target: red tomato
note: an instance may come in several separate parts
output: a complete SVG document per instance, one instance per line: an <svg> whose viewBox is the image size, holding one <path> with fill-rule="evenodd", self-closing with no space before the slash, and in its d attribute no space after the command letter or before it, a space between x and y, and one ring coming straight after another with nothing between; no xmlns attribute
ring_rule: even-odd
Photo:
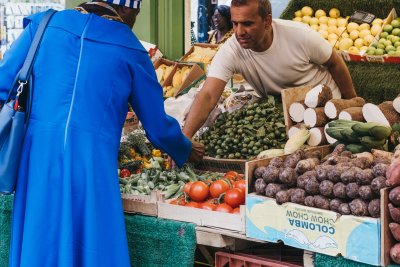
<svg viewBox="0 0 400 267"><path fill-rule="evenodd" d="M216 206L217 208L217 205L207 202L203 202L205 203L201 203L200 206L201 209L209 210L213 210L211 211L215 210Z"/></svg>
<svg viewBox="0 0 400 267"><path fill-rule="evenodd" d="M233 187L236 188L238 188L241 189L245 194L246 190L246 181L244 180L239 180L235 182Z"/></svg>
<svg viewBox="0 0 400 267"><path fill-rule="evenodd" d="M235 214L240 214L240 207L236 207L238 208L233 209L232 213Z"/></svg>
<svg viewBox="0 0 400 267"><path fill-rule="evenodd" d="M218 180L211 184L210 189L210 193L213 198L218 198L221 194L226 192L226 191L230 189L230 186L226 181L222 180Z"/></svg>
<svg viewBox="0 0 400 267"><path fill-rule="evenodd" d="M189 195L190 188L193 183L194 182L189 182L185 184L183 189L184 193L187 193L185 194Z"/></svg>
<svg viewBox="0 0 400 267"><path fill-rule="evenodd" d="M229 205L233 208L239 207L239 206L244 204L245 202L245 196L244 192L240 189L238 188L234 188L229 190L225 193L224 200L224 202Z"/></svg>
<svg viewBox="0 0 400 267"><path fill-rule="evenodd" d="M232 177L237 178L238 174L236 171L228 171L227 174L226 172L224 176L234 176Z"/></svg>
<svg viewBox="0 0 400 267"><path fill-rule="evenodd" d="M127 169L122 169L120 173L120 177L122 178L126 178L131 176L131 172Z"/></svg>
<svg viewBox="0 0 400 267"><path fill-rule="evenodd" d="M227 213L231 213L233 211L232 207L225 203L222 203L218 205L215 209L215 211L223 212Z"/></svg>
<svg viewBox="0 0 400 267"><path fill-rule="evenodd" d="M200 204L196 202L188 202L185 206L187 207L200 208Z"/></svg>
<svg viewBox="0 0 400 267"><path fill-rule="evenodd" d="M198 182L194 182L190 187L189 194L188 194L191 199L198 202L202 202L203 201L208 197L209 193L209 188L205 183L201 181L196 181Z"/></svg>

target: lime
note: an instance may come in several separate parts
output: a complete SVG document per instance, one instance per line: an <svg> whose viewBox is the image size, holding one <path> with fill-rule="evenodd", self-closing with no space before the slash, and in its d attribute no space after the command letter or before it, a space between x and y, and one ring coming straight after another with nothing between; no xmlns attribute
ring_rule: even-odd
<svg viewBox="0 0 400 267"><path fill-rule="evenodd" d="M395 28L394 30L393 28L392 35L399 36L400 36L400 28Z"/></svg>
<svg viewBox="0 0 400 267"><path fill-rule="evenodd" d="M400 26L400 21L396 20L394 20L391 22L391 26L394 28L399 28Z"/></svg>
<svg viewBox="0 0 400 267"><path fill-rule="evenodd" d="M375 50L375 55L384 55L385 51L382 49L379 48Z"/></svg>
<svg viewBox="0 0 400 267"><path fill-rule="evenodd" d="M383 28L384 32L388 32L389 33L393 30L393 26L391 25L385 25Z"/></svg>
<svg viewBox="0 0 400 267"><path fill-rule="evenodd" d="M377 46L377 48L381 49L385 49L385 45L383 43L379 43Z"/></svg>
<svg viewBox="0 0 400 267"><path fill-rule="evenodd" d="M386 47L385 50L388 54L389 52L390 51L396 51L396 48L394 46L390 45Z"/></svg>
<svg viewBox="0 0 400 267"><path fill-rule="evenodd" d="M387 38L388 35L389 37L389 33L387 32L384 32L380 33L380 38Z"/></svg>

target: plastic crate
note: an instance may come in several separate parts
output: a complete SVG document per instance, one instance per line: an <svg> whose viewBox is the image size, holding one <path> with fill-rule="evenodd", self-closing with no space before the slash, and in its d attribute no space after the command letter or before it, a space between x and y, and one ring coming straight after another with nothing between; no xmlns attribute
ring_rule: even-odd
<svg viewBox="0 0 400 267"><path fill-rule="evenodd" d="M301 265L297 265L269 259L259 257L245 254L233 254L222 252L217 252L215 255L215 266L218 267L298 267Z"/></svg>

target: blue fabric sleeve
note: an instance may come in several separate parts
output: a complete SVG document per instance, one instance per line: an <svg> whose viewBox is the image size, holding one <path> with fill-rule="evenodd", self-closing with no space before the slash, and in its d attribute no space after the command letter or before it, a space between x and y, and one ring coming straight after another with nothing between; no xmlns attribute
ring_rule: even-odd
<svg viewBox="0 0 400 267"><path fill-rule="evenodd" d="M130 98L130 102L134 110L145 130L148 138L153 145L172 157L178 166L182 166L187 160L191 151L192 145L189 139L183 135L179 124L176 120L165 113L162 89L157 80L154 68L150 60L147 55L144 54L134 59L137 63L134 67L134 73L133 92Z"/></svg>

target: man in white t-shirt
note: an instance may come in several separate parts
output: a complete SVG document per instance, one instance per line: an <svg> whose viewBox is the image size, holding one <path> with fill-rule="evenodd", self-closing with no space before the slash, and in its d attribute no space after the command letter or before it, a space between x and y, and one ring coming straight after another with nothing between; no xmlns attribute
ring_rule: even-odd
<svg viewBox="0 0 400 267"><path fill-rule="evenodd" d="M231 7L231 17L234 27L235 35L228 39L215 56L210 67L205 84L197 96L188 115L183 131L186 136L190 138L197 132L217 103L228 81L234 73L241 73L249 84L262 96L269 94L280 94L282 89L305 85L316 85L322 83L328 85L332 90L334 97L352 98L356 96L351 77L346 65L329 44L317 32L303 24L296 22L280 20L272 20L270 0L232 0Z"/></svg>

